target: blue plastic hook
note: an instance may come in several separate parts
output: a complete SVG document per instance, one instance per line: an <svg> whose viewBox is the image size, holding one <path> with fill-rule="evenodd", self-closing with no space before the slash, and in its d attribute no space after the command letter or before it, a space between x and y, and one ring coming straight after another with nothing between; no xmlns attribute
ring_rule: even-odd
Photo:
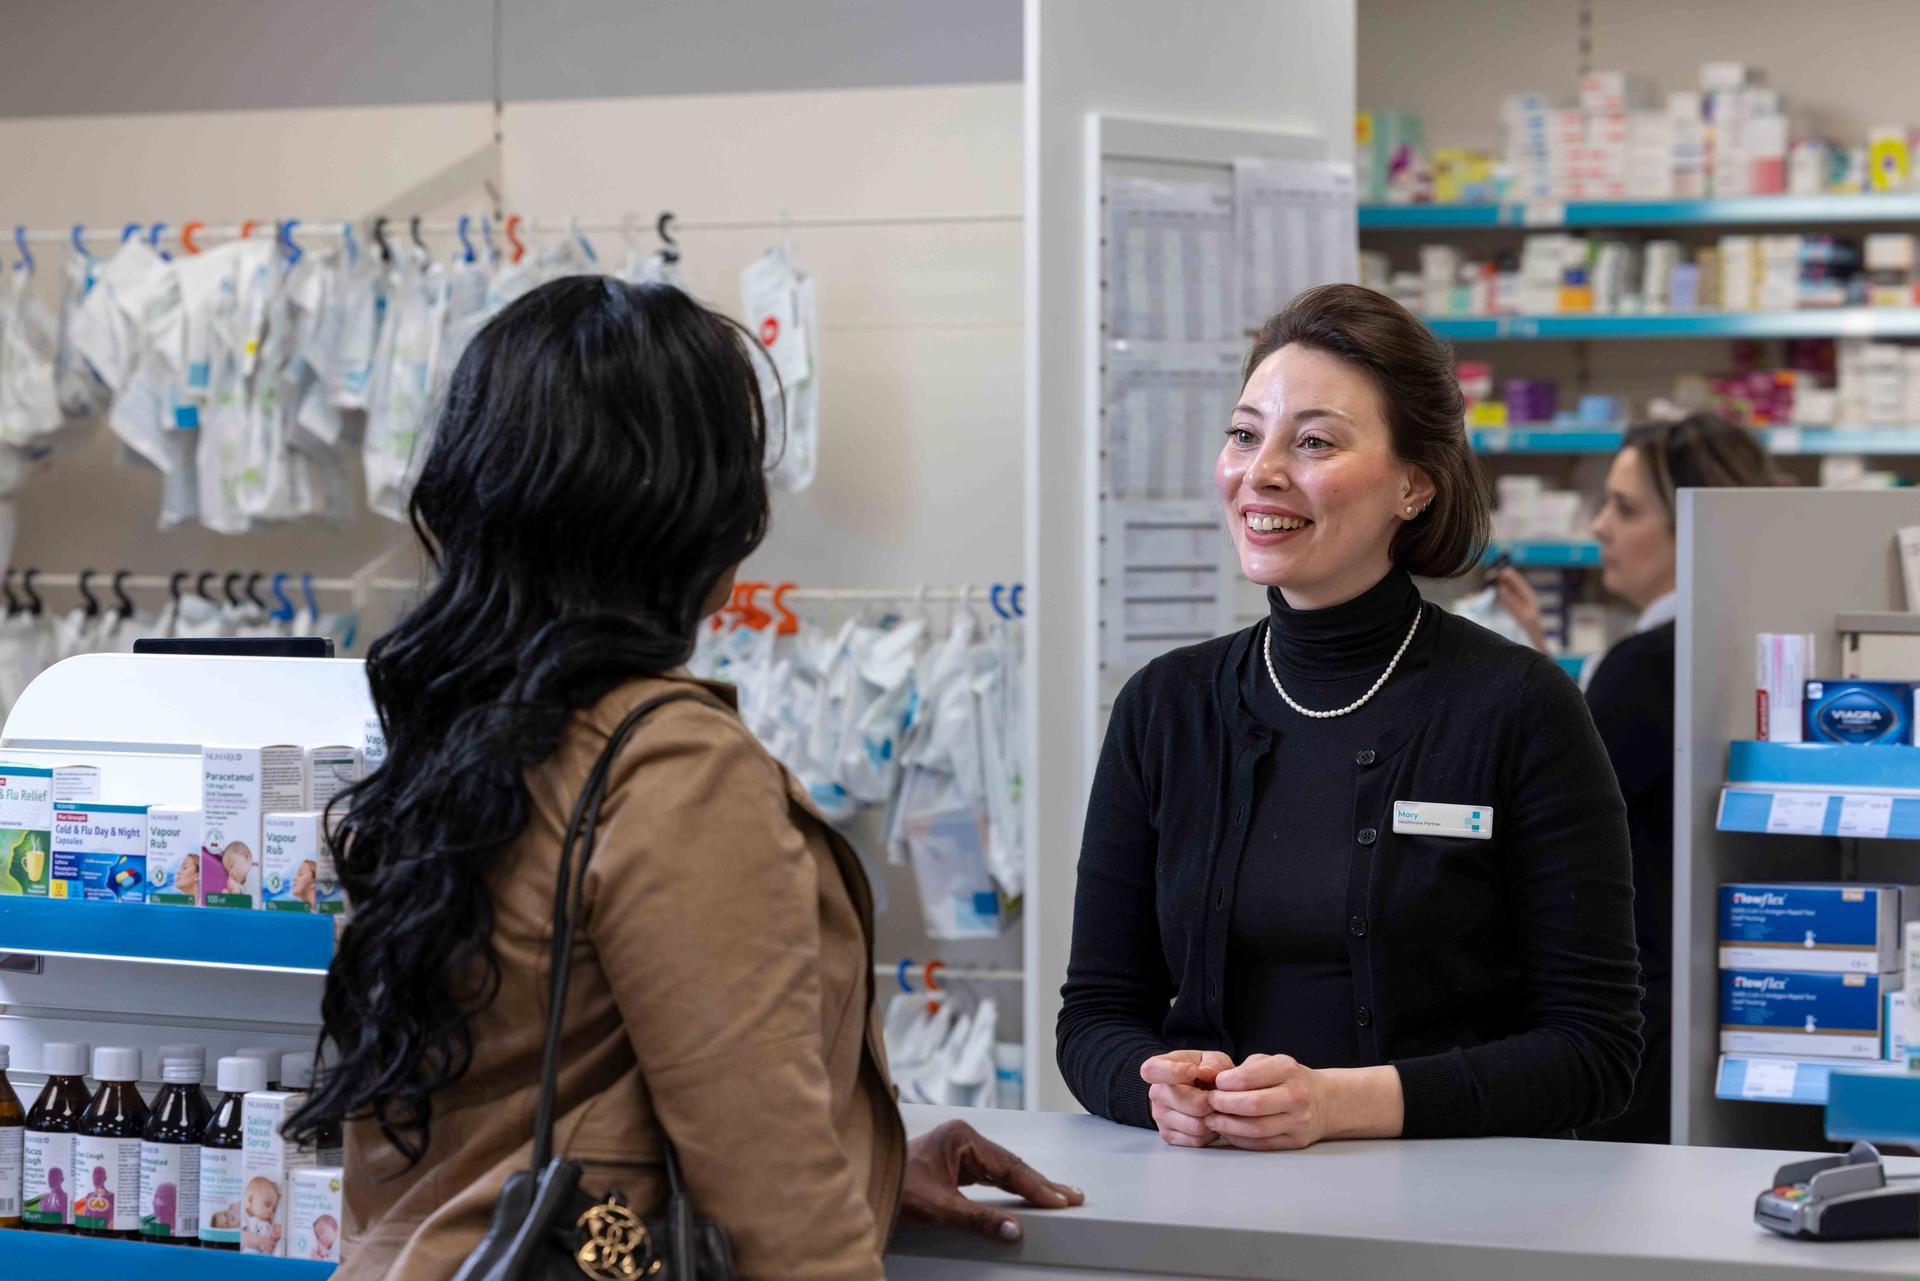
<svg viewBox="0 0 1920 1281"><path fill-rule="evenodd" d="M306 608L313 617L317 618L319 613L318 606L313 591L313 581L311 573L302 573L302 591Z"/></svg>
<svg viewBox="0 0 1920 1281"><path fill-rule="evenodd" d="M489 217L484 214L480 216L481 239L490 264L497 264L499 256L494 237L493 226Z"/></svg>
<svg viewBox="0 0 1920 1281"><path fill-rule="evenodd" d="M908 971L913 965L911 958L902 958L896 969L896 981L904 993L912 994L913 990L906 977Z"/></svg>
<svg viewBox="0 0 1920 1281"><path fill-rule="evenodd" d="M91 255L85 245L85 229L84 224L74 223L71 234L71 243L75 252L82 257L90 259Z"/></svg>
<svg viewBox="0 0 1920 1281"><path fill-rule="evenodd" d="M280 224L278 239L287 253L289 267L299 262L304 252L293 238L293 233L299 224L299 220L290 218Z"/></svg>
<svg viewBox="0 0 1920 1281"><path fill-rule="evenodd" d="M474 248L469 236L470 216L462 214L457 221L457 235L463 249L463 260L468 263L473 263L476 259Z"/></svg>
<svg viewBox="0 0 1920 1281"><path fill-rule="evenodd" d="M156 222L151 225L148 237L148 245L155 250L163 261L171 261L171 255L164 250L160 248L160 241L167 224L163 222Z"/></svg>
<svg viewBox="0 0 1920 1281"><path fill-rule="evenodd" d="M358 247L351 222L342 223L342 238L348 261L348 265L352 266L357 261Z"/></svg>
<svg viewBox="0 0 1920 1281"><path fill-rule="evenodd" d="M27 273L31 274L35 267L35 261L27 243L25 225L16 225L14 236L20 259L19 266L25 269Z"/></svg>
<svg viewBox="0 0 1920 1281"><path fill-rule="evenodd" d="M1024 583L1016 583L1012 589L1009 600L1015 618L1024 618L1026 614L1024 608L1021 604L1021 597L1024 591Z"/></svg>
<svg viewBox="0 0 1920 1281"><path fill-rule="evenodd" d="M292 602L285 594L284 587L290 576L284 572L274 574L271 589L276 605L270 614L271 618L283 622L292 620L295 612Z"/></svg>
<svg viewBox="0 0 1920 1281"><path fill-rule="evenodd" d="M122 244L130 241L144 230L143 225L139 222L129 222L124 226L122 234Z"/></svg>
<svg viewBox="0 0 1920 1281"><path fill-rule="evenodd" d="M995 583L990 587L990 603L998 617L1004 620L1009 620L1011 616L1001 602L1001 595L1005 589L1005 584Z"/></svg>

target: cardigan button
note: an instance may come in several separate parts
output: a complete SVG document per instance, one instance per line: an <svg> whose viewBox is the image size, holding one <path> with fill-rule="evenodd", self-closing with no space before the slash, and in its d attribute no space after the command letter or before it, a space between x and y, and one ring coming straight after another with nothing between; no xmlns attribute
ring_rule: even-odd
<svg viewBox="0 0 1920 1281"><path fill-rule="evenodd" d="M1370 1009L1365 1006L1361 1006L1355 1011L1356 1023L1363 1028L1371 1025L1372 1017Z"/></svg>
<svg viewBox="0 0 1920 1281"><path fill-rule="evenodd" d="M1378 835L1376 829L1368 827L1360 830L1357 837L1359 843L1364 846L1370 846L1374 844Z"/></svg>
<svg viewBox="0 0 1920 1281"><path fill-rule="evenodd" d="M1356 915L1349 920L1349 933L1355 937L1364 937L1367 932L1367 923L1364 917Z"/></svg>
<svg viewBox="0 0 1920 1281"><path fill-rule="evenodd" d="M1356 754L1356 763L1362 767L1372 765L1377 760L1376 752L1372 749L1363 749Z"/></svg>

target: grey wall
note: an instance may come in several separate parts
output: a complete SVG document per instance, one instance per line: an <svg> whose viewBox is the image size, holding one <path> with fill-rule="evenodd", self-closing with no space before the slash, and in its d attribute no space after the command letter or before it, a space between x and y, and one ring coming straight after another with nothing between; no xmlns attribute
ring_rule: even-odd
<svg viewBox="0 0 1920 1281"><path fill-rule="evenodd" d="M0 117L487 101L494 95L494 0L45 0L0 0ZM499 0L501 87L507 100L525 100L1017 81L1022 69L1022 0Z"/></svg>

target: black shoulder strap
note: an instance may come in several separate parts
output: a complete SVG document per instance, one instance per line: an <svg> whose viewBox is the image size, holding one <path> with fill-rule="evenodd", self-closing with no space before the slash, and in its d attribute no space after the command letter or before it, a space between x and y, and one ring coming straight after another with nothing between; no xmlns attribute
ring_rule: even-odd
<svg viewBox="0 0 1920 1281"><path fill-rule="evenodd" d="M556 1081L575 927L582 908L587 864L593 848L601 806L614 761L639 724L649 713L666 704L679 701L699 701L718 707L711 698L690 690L654 697L632 710L610 735L577 800L560 854L555 893L552 948L550 963L549 1010L536 1123L533 1169L543 1171L552 1157ZM573 870L573 853L577 842L581 851L577 873Z"/></svg>

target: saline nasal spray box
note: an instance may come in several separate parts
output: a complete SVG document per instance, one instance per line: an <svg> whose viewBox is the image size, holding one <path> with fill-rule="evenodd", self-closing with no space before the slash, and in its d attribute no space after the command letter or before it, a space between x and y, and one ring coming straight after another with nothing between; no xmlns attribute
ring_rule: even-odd
<svg viewBox="0 0 1920 1281"><path fill-rule="evenodd" d="M1719 966L1725 969L1874 974L1891 973L1899 968L1902 890L1893 885L1798 883L1734 883L1721 886L1719 900Z"/></svg>
<svg viewBox="0 0 1920 1281"><path fill-rule="evenodd" d="M54 806L51 839L52 866L50 898L136 902L147 902L148 886L147 859L147 806L92 802L68 802Z"/></svg>
<svg viewBox="0 0 1920 1281"><path fill-rule="evenodd" d="M298 746L207 746L202 749L202 839L199 872L205 907L256 908L261 906L263 820L268 813L303 811L307 791L305 750Z"/></svg>
<svg viewBox="0 0 1920 1281"><path fill-rule="evenodd" d="M1836 974L1738 970L1721 971L1721 1051L1728 1053L1878 1060L1881 1056L1887 993L1901 988L1901 975Z"/></svg>
<svg viewBox="0 0 1920 1281"><path fill-rule="evenodd" d="M100 771L92 766L62 766L52 767L0 763L0 895L51 898L52 874L51 840L54 804L97 800L100 790Z"/></svg>

